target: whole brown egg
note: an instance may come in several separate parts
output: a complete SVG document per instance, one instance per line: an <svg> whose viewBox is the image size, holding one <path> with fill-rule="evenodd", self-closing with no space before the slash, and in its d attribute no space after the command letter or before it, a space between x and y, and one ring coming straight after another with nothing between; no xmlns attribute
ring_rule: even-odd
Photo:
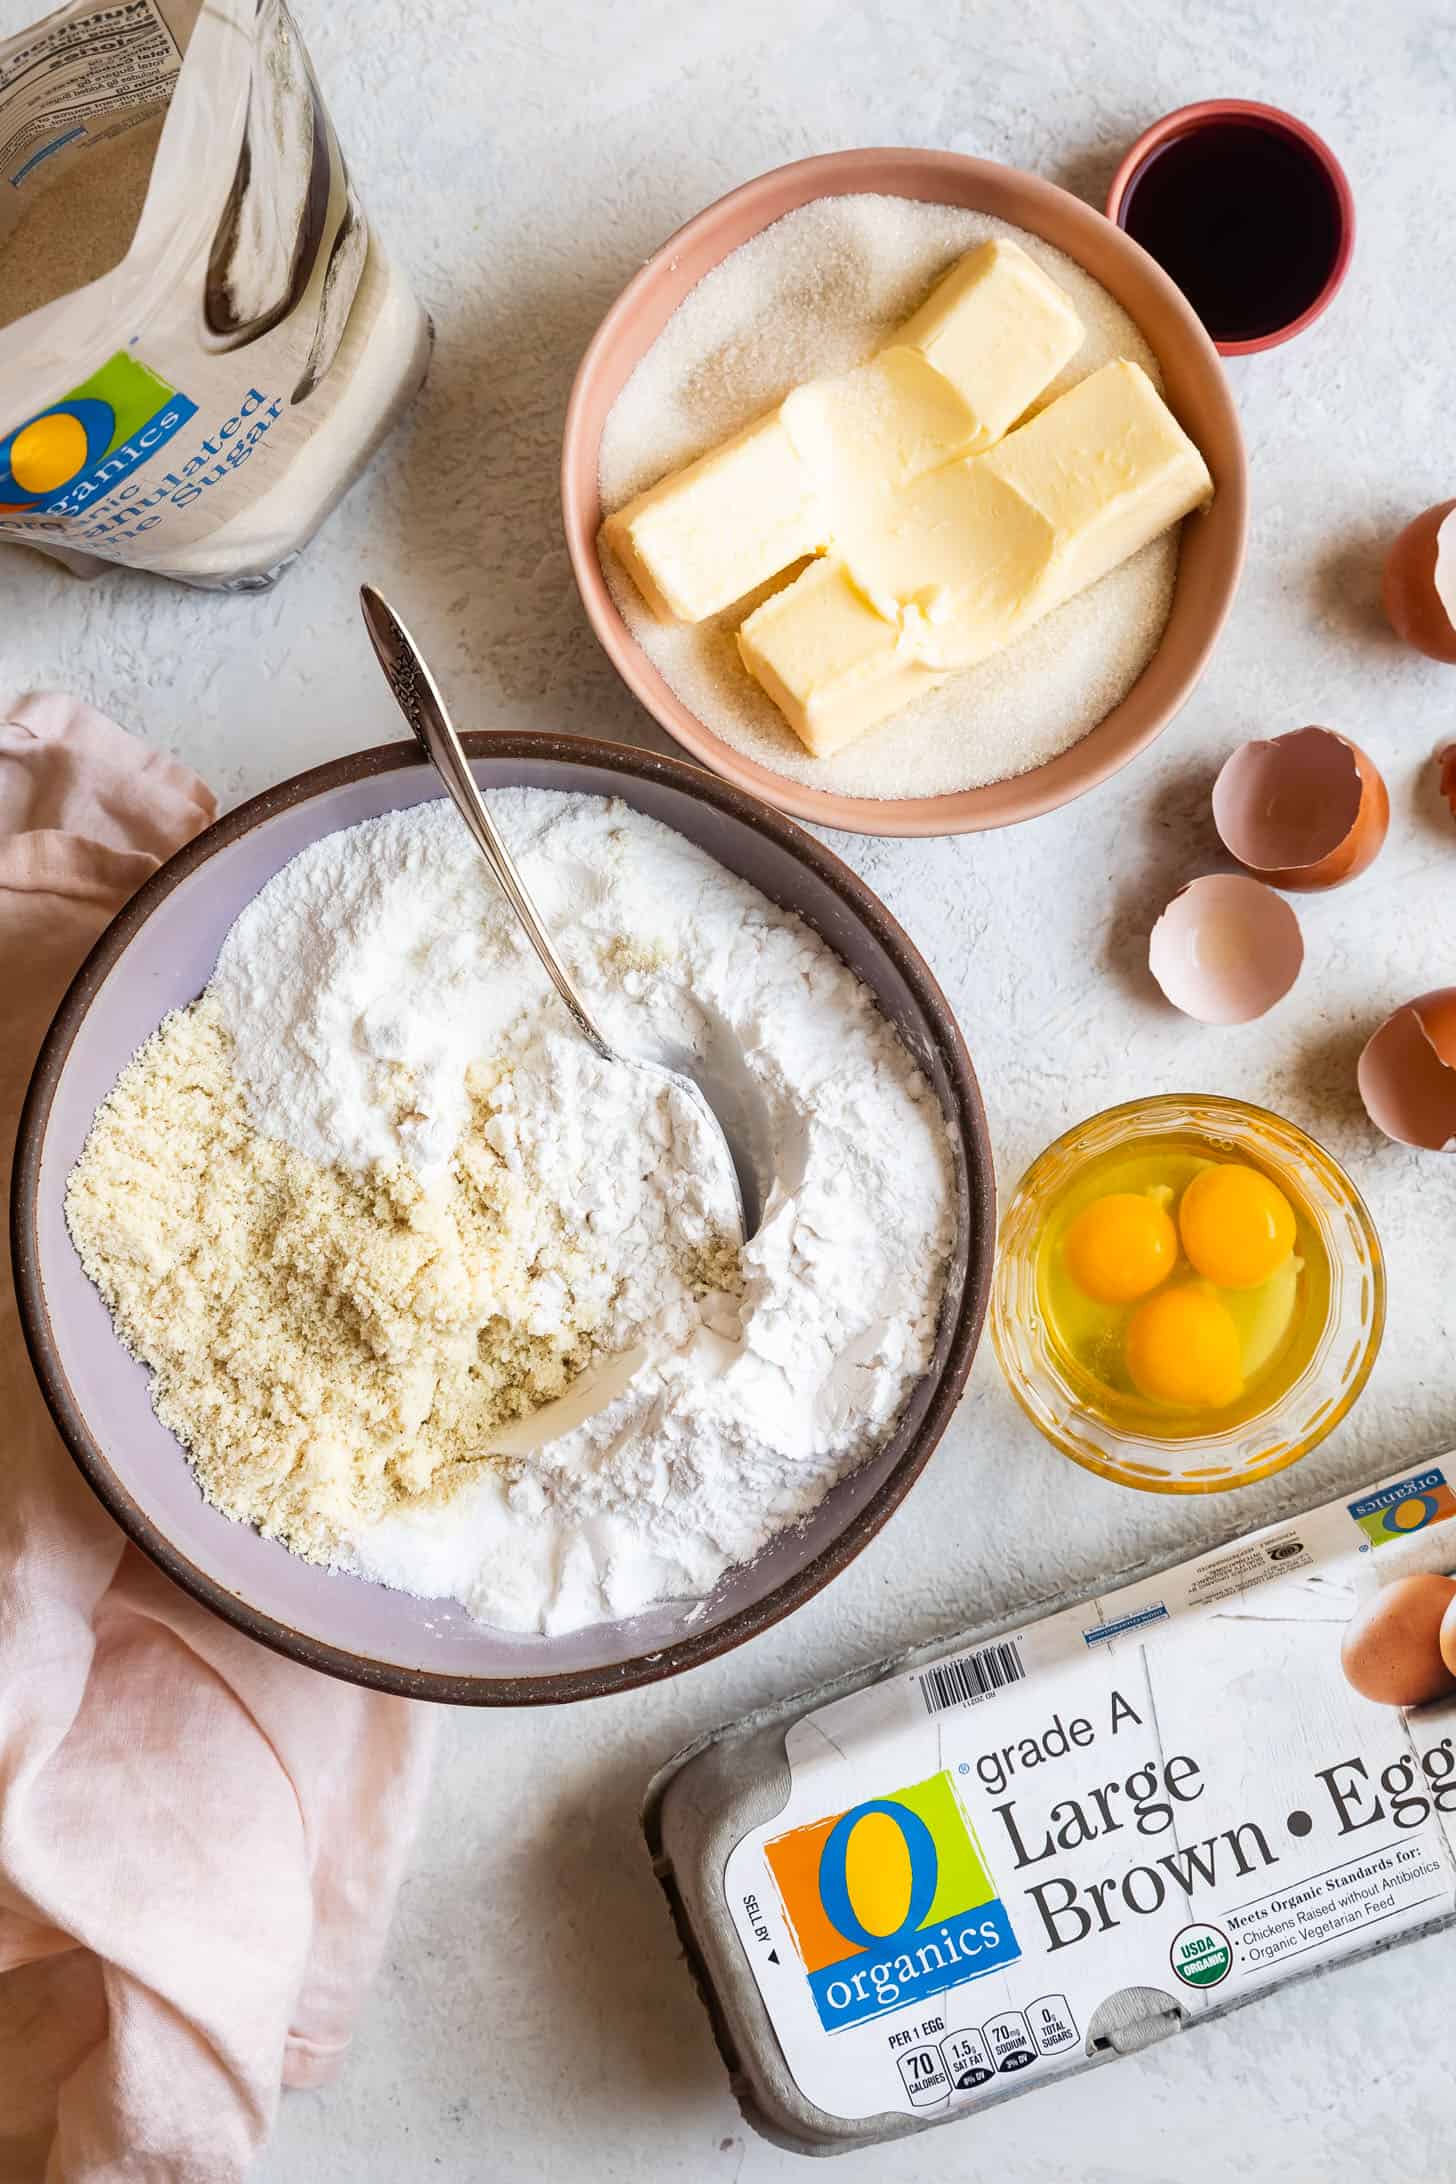
<svg viewBox="0 0 1456 2184"><path fill-rule="evenodd" d="M1397 1579L1381 1589L1350 1621L1341 1647L1341 1663L1346 1679L1359 1694L1377 1703L1402 1707L1419 1705L1456 1691L1456 1672L1443 1652L1443 1633L1450 1622L1452 1639L1456 1639L1456 1625L1450 1613L1456 1602L1456 1580L1435 1574L1419 1574Z"/></svg>

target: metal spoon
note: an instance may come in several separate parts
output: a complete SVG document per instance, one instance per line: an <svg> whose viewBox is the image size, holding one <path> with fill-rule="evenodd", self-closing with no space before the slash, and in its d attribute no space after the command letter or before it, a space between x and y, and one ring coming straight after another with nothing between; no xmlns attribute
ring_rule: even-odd
<svg viewBox="0 0 1456 2184"><path fill-rule="evenodd" d="M654 1041L654 1054L626 1054L612 1047L597 1026L545 928L511 854L488 812L436 683L405 626L376 589L366 583L360 593L364 621L382 669L401 710L481 851L554 985L581 1032L602 1059L664 1079L690 1100L722 1143L732 1181L743 1241L753 1237L761 1223L765 1186L754 1152L765 1146L762 1103L741 1056L704 1057Z"/></svg>

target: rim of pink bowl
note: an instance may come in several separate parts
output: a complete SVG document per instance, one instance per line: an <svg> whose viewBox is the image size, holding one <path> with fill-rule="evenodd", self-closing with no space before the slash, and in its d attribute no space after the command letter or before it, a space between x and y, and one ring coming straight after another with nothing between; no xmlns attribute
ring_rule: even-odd
<svg viewBox="0 0 1456 2184"><path fill-rule="evenodd" d="M1269 333L1245 340L1225 341L1209 336L1221 356L1240 356L1260 353L1288 342L1323 315L1343 283L1353 254L1356 220L1353 193L1342 164L1326 141L1311 127L1286 110L1260 102L1234 99L1207 99L1174 110L1151 125L1128 150L1114 176L1107 199L1105 216L1127 234L1121 214L1132 182L1151 154L1176 136L1189 133L1201 124L1235 116L1262 120L1296 139L1316 155L1336 195L1340 222L1340 240L1331 272L1316 298L1295 319Z"/></svg>
<svg viewBox="0 0 1456 2184"><path fill-rule="evenodd" d="M771 170L732 190L686 222L642 265L610 307L581 358L567 404L561 460L562 506L569 560L589 622L608 659L639 703L700 764L803 822L872 837L927 837L984 831L1041 816L1095 789L1149 746L1181 710L1204 671L1234 598L1243 561L1247 516L1247 471L1237 413L1211 340L1180 290L1142 247L1089 204L1043 178L994 162L945 151L884 146L821 154ZM771 205L773 219L821 197L877 191L927 202L974 205L968 191L1019 195L1031 209L1044 208L1058 234L1043 238L1083 263L1066 230L1106 249L1109 226L1130 279L1178 329L1185 355L1207 362L1205 380L1227 451L1213 514L1194 521L1217 521L1226 544L1200 602L1204 618L1196 638L1183 637L1178 668L1155 703L1137 698L1143 681L1158 667L1158 653L1122 702L1070 749L1017 777L934 797L873 799L815 788L754 761L712 732L677 696L631 634L607 587L595 546L600 519L596 460L603 423L625 379L688 290L737 246L771 223L759 211ZM619 377L611 378L623 333L641 314L647 337ZM960 194L935 187L936 178L956 178ZM1014 222L1039 232L1032 219Z"/></svg>

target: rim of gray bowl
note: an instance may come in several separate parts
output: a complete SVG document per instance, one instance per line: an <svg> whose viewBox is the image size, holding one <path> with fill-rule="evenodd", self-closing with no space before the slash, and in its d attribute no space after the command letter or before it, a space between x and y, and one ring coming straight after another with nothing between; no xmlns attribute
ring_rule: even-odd
<svg viewBox="0 0 1456 2184"><path fill-rule="evenodd" d="M798 824L740 787L687 761L586 737L538 731L470 732L462 738L470 757L562 761L665 782L775 837L845 901L890 956L932 1024L952 1092L966 1160L970 1229L966 1277L944 1363L918 1430L882 1484L820 1553L763 1597L707 1630L619 1663L539 1675L485 1677L397 1667L322 1641L258 1610L209 1576L179 1551L132 1497L71 1393L50 1319L37 1249L37 1207L47 1123L69 1052L96 992L159 904L193 871L274 814L345 784L422 763L411 741L373 747L301 772L231 810L167 861L116 914L77 971L46 1034L23 1102L17 1134L10 1216L12 1265L21 1326L39 1385L57 1429L82 1474L122 1531L179 1587L235 1627L280 1654L345 1681L405 1697L452 1704L525 1706L585 1700L663 1680L718 1657L782 1620L838 1576L880 1530L923 1470L959 1402L984 1325L994 1257L995 1193L991 1140L974 1068L952 1010L912 940L858 875Z"/></svg>

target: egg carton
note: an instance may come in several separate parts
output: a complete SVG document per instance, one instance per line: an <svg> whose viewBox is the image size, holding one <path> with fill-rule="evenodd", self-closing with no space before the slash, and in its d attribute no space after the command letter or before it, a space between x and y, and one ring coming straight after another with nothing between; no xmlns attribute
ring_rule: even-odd
<svg viewBox="0 0 1456 2184"><path fill-rule="evenodd" d="M1456 1679L1438 1668L1443 1588L1423 1581L1456 1571L1456 1457L1447 1451L1358 1495L1233 1539L1191 1561L1125 1574L1089 1599L1046 1602L1032 1620L986 1626L862 1671L698 1740L656 1774L643 1811L648 1845L745 2117L769 2139L806 2154L859 2149L967 2115L1194 2028L1281 1985L1443 1926L1456 1914ZM1368 1697L1442 1683L1442 1696L1410 1709Z"/></svg>

